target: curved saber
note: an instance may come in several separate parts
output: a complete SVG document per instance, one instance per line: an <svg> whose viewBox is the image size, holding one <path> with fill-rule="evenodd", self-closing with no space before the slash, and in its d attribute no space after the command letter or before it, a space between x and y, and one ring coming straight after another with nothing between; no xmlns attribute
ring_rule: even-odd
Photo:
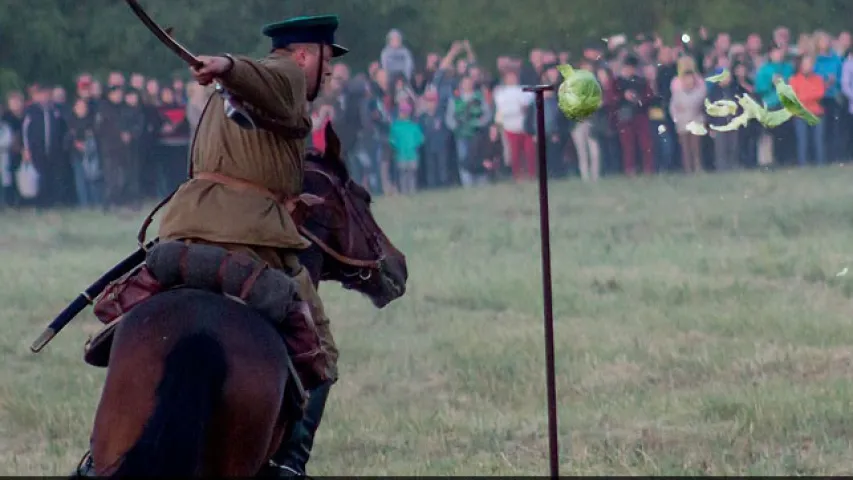
<svg viewBox="0 0 853 480"><path fill-rule="evenodd" d="M164 29L151 19L141 6L137 0L126 0L127 4L151 32L165 45L193 68L200 68L205 64L179 43L170 35L172 28ZM225 106L226 116L243 128L250 129L258 129L258 123L247 110L243 101L233 95L217 82L216 91L225 99Z"/></svg>
<svg viewBox="0 0 853 480"><path fill-rule="evenodd" d="M137 0L125 0L136 15L149 30L165 45L187 63L194 68L199 68L204 65L201 61L173 38L170 35L170 34L153 21L140 5Z"/></svg>

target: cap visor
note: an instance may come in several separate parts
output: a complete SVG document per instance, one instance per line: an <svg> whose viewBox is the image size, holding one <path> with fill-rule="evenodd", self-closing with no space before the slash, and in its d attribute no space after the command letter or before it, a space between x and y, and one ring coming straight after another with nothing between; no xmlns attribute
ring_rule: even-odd
<svg viewBox="0 0 853 480"><path fill-rule="evenodd" d="M349 51L348 49L342 46L337 44L334 44L330 47L332 47L332 56L333 58L340 57L346 55Z"/></svg>

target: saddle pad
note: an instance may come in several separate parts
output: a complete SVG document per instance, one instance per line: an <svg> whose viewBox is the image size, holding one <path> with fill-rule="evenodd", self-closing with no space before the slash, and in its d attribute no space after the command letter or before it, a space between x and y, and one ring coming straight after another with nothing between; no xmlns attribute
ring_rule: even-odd
<svg viewBox="0 0 853 480"><path fill-rule="evenodd" d="M109 360L114 331L116 327L125 315L121 315L111 322L105 325L88 339L84 346L84 361L90 365L103 368L107 367Z"/></svg>
<svg viewBox="0 0 853 480"><path fill-rule="evenodd" d="M115 330L120 321L124 318L123 314L111 322L105 325L98 331L89 337L84 346L84 361L91 366L103 368L108 366L112 343ZM232 295L224 294L225 297L240 304L246 305L246 302Z"/></svg>

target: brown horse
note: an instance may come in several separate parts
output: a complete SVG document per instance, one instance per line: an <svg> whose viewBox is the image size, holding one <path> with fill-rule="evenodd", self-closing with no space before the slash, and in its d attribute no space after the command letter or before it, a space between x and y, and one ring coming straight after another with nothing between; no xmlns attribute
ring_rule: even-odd
<svg viewBox="0 0 853 480"><path fill-rule="evenodd" d="M135 306L116 327L112 343L106 380L95 416L91 442L94 476L220 476L249 477L260 473L301 416L301 408L287 398L296 398L287 366L287 350L277 330L264 316L247 306L216 293L185 288L164 291ZM407 275L405 256L392 245L373 218L368 192L351 180L340 155L340 143L331 128L326 129L327 149L324 155L308 153L303 191L321 197L325 201L309 208L301 230L315 245L300 255L315 284L321 279L339 281L346 288L360 291L380 309L404 294Z"/></svg>

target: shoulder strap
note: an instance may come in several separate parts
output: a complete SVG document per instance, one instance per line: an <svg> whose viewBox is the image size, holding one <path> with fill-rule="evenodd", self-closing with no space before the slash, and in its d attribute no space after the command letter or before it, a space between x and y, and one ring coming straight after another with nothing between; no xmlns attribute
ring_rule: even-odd
<svg viewBox="0 0 853 480"><path fill-rule="evenodd" d="M137 236L138 246L144 250L146 246L145 241L147 230L152 222L155 215L164 205L168 203L180 187L179 185L166 197L160 201L146 217L141 226ZM187 180L191 179L193 175L192 155L197 138L199 129L201 122L211 103L215 94L211 93L199 117L198 125L196 126L191 143L189 145L187 155Z"/></svg>

